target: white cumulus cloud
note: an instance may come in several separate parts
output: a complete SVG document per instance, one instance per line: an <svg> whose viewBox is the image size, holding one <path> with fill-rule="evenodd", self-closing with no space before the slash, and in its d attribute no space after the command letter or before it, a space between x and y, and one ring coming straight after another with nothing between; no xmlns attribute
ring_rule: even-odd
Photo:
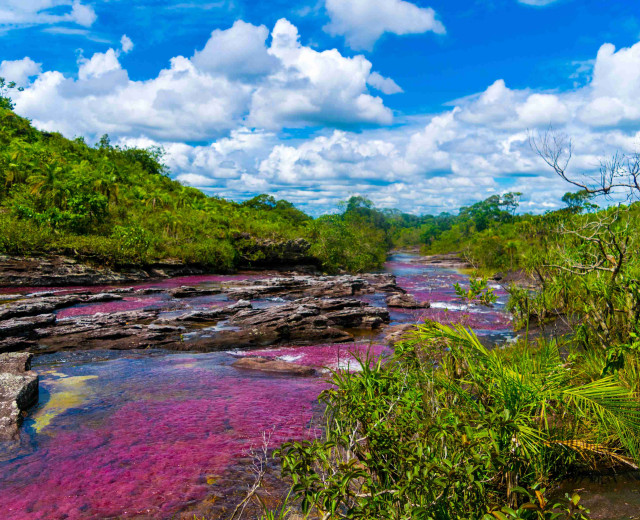
<svg viewBox="0 0 640 520"><path fill-rule="evenodd" d="M369 76L367 81L369 85L387 95L402 93L403 89L392 79L383 76L377 72L373 71Z"/></svg>
<svg viewBox="0 0 640 520"><path fill-rule="evenodd" d="M120 41L121 47L122 52L126 54L130 52L134 47L134 43L126 34L122 36Z"/></svg>
<svg viewBox="0 0 640 520"><path fill-rule="evenodd" d="M41 63L37 63L29 57L26 57L20 60L5 60L0 63L0 77L5 78L7 82L13 81L19 86L23 87L28 85L31 77L38 76L41 72Z"/></svg>
<svg viewBox="0 0 640 520"><path fill-rule="evenodd" d="M83 134L91 138L108 132L120 137L149 137L156 140L191 141L214 140L245 124L272 130L310 126L346 127L367 124L389 124L394 117L380 97L370 94L367 86L370 81L372 64L362 56L346 57L334 50L320 52L301 44L296 27L283 18L274 26L271 43L267 46L268 30L264 27L238 22L225 31L215 30L202 50L196 51L191 59L178 55L153 79L133 81L119 61L122 53L134 44L123 36L120 49L110 49L87 58L81 56L76 79L51 70L40 74L28 90L16 97L18 109L42 128L59 130L69 135ZM384 89L393 89L393 81L385 78Z"/></svg>
<svg viewBox="0 0 640 520"><path fill-rule="evenodd" d="M325 6L330 18L330 23L324 27L329 34L344 36L348 45L353 49L364 50L370 50L378 39L385 33L390 33L398 35L417 34L428 32L442 34L446 32L445 27L432 8L423 8L404 0L325 0Z"/></svg>
<svg viewBox="0 0 640 520"><path fill-rule="evenodd" d="M0 6L0 26L10 27L21 27L35 25L53 25L63 23L69 23L86 27L93 25L97 16L92 6L83 4L78 0L3 0ZM56 9L56 14L51 13L51 9Z"/></svg>
<svg viewBox="0 0 640 520"><path fill-rule="evenodd" d="M225 31L214 31L208 41L190 57L177 56L153 78L133 81L119 60L125 46L78 59L77 75L44 70L30 58L0 63L0 72L10 78L12 72L28 88L13 94L17 112L31 118L37 127L95 139L106 131L117 143L132 146L163 146L174 177L216 195L242 200L263 191L304 206L311 213L334 209L337 202L353 194L366 195L379 205L418 212L440 212L508 190L524 192L524 207L534 209L557 207L563 194L571 189L532 152L528 140L529 131L544 131L550 124L574 139L573 172L596 172L601 158L615 151L636 152L640 147L640 43L618 50L611 44L602 45L594 61L592 79L567 91L511 88L500 78L481 91L451 102L452 107L435 113L396 118L371 89L390 94L400 88L393 80L373 71L373 64L363 56L345 56L336 50L318 50L302 44L296 27L284 19L277 22L270 35L265 27L238 22ZM218 52L230 41L235 42L226 56ZM303 132L290 132L289 128L305 128Z"/></svg>

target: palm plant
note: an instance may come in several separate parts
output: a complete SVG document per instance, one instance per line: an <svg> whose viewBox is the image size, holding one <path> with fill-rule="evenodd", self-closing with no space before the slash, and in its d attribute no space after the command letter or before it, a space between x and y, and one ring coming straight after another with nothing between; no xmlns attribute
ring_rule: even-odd
<svg viewBox="0 0 640 520"><path fill-rule="evenodd" d="M472 331L460 326L451 327L435 323L418 330L417 337L420 342L427 345L443 341L450 349L442 361L442 370L435 370L434 376L442 386L457 395L481 416L490 408L503 411L513 420L503 436L506 443L504 448L512 453L516 467L523 460L537 479L541 479L549 469L549 462L554 459L561 464L565 462L567 450L592 462L598 460L624 464L635 468L640 456L640 404L631 391L612 375L585 382L581 380L579 370L563 360L555 341L542 342L535 349L526 343L508 358L503 350L486 348ZM452 364L463 369L452 379L450 369Z"/></svg>
<svg viewBox="0 0 640 520"><path fill-rule="evenodd" d="M580 370L563 358L557 344L551 341L533 345L526 342L502 349L487 349L470 329L426 323L410 339L395 346L395 354L384 363L363 356L360 372L334 372L332 379L333 386L321 396L327 407L325 440L287 444L280 452L284 474L293 479L292 496L299 498L303 513L317 512L322 519L392 518L399 520L421 518L436 520L506 518L505 513L520 508L515 518L584 518L576 497L570 497L570 504L559 509L547 501L541 489L572 470L595 465L622 465L635 468L639 458L640 404L615 375L587 381Z"/></svg>

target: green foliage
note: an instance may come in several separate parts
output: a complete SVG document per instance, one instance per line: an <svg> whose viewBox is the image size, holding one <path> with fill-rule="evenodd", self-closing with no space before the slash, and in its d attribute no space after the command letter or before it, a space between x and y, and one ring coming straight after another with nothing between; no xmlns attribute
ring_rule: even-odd
<svg viewBox="0 0 640 520"><path fill-rule="evenodd" d="M640 260L636 254L640 243L639 229L637 225L640 207L636 204L629 206L620 206L585 215L573 215L548 231L546 235L536 236L532 242L538 247L536 253L529 255L527 269L539 281L540 289L534 292L513 289L510 306L523 326L531 321L541 324L563 317L575 331L574 342L586 349L594 348L608 353L610 363L620 363L615 360L622 355L622 346L635 344L634 336L640 327Z"/></svg>
<svg viewBox="0 0 640 520"><path fill-rule="evenodd" d="M23 87L18 87L16 83L12 81L8 81L4 78L0 76L0 109L13 110L14 105L9 95L11 90L24 91Z"/></svg>
<svg viewBox="0 0 640 520"><path fill-rule="evenodd" d="M575 213L580 213L586 209L597 209L598 206L590 202L594 195L583 189L577 192L569 192L565 193L561 200L566 204L568 211Z"/></svg>
<svg viewBox="0 0 640 520"><path fill-rule="evenodd" d="M477 274L473 273L469 280L470 287L466 291L457 281L454 285L454 289L458 297L462 300L469 303L477 303L488 306L492 305L497 301L497 297L494 292L495 290L488 286L488 277L477 278Z"/></svg>
<svg viewBox="0 0 640 520"><path fill-rule="evenodd" d="M303 238L310 242L310 253L326 271L346 270L360 272L381 267L391 243L390 237L401 221L408 225L413 217L379 211L367 200L355 198L346 203L342 214L313 219L286 201L262 194L241 204L205 195L195 188L186 187L169 178L167 169L162 163L163 151L157 148L139 149L114 146L106 134L91 148L81 137L71 141L58 134L38 131L12 111L6 93L15 86L0 79L0 99L4 104L0 111L0 229L0 253L28 255L61 252L115 265L130 264L143 265L167 259L176 259L223 271L231 270L242 262L257 262L267 254L274 256L273 261L286 262L287 249L280 246L294 239ZM267 243L270 251L262 251Z"/></svg>
<svg viewBox="0 0 640 520"><path fill-rule="evenodd" d="M397 345L394 356L385 362L361 358L361 372L333 372L332 385L320 398L327 405L325 439L285 444L279 452L284 474L292 480L292 497L296 497L304 514L314 513L325 519L506 519L587 519L587 514L576 495L559 502L550 500L544 489L573 471L600 466L633 465L639 460L640 405L630 389L614 376L603 376L589 381L577 364L566 361L553 341L532 345L525 342L503 349L487 350L471 330L428 323L420 328L413 339Z"/></svg>
<svg viewBox="0 0 640 520"><path fill-rule="evenodd" d="M310 226L310 236L313 244L311 252L323 261L325 268L331 272L336 272L343 266L354 272L364 272L382 264L386 258L387 251L384 232L364 223L350 215L331 215L318 218Z"/></svg>

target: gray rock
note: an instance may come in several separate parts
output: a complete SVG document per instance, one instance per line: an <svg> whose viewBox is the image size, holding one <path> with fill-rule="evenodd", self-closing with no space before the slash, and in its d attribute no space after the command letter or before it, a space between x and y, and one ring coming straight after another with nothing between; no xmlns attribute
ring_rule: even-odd
<svg viewBox="0 0 640 520"><path fill-rule="evenodd" d="M188 286L180 286L182 287L175 288L168 291L171 296L175 298L187 298L212 295L217 294L222 292L220 288L200 288Z"/></svg>
<svg viewBox="0 0 640 520"><path fill-rule="evenodd" d="M250 309L238 312L229 320L230 324L245 329L249 328L257 332L266 331L278 333L280 342L291 342L299 344L305 344L317 342L341 342L353 339L353 335L337 327L352 328L376 328L389 321L389 313L385 309L373 307L359 300L349 299L316 300L312 298L307 298L262 309Z"/></svg>
<svg viewBox="0 0 640 520"><path fill-rule="evenodd" d="M20 353L0 354L0 373L12 373L17 374L30 371L31 369L32 354L25 352Z"/></svg>
<svg viewBox="0 0 640 520"><path fill-rule="evenodd" d="M42 315L18 318L14 318L6 320L0 321L0 339L17 336L23 334L45 327L52 326L56 321L55 315L51 314L44 314Z"/></svg>
<svg viewBox="0 0 640 520"><path fill-rule="evenodd" d="M310 376L315 374L316 370L312 367L298 365L280 360L256 356L252 356L242 358L233 363L233 367L244 369L298 376Z"/></svg>
<svg viewBox="0 0 640 520"><path fill-rule="evenodd" d="M418 302L412 295L399 293L393 293L386 297L386 302L389 307L404 308L408 309L429 308L431 303L427 302Z"/></svg>
<svg viewBox="0 0 640 520"><path fill-rule="evenodd" d="M118 294L111 293L59 295L57 296L52 296L47 293L42 293L46 295L34 295L28 300L23 300L19 302L6 304L0 306L0 320L6 320L10 318L25 317L51 313L57 310L82 303L95 303L121 300L124 298Z"/></svg>
<svg viewBox="0 0 640 520"><path fill-rule="evenodd" d="M251 309L252 307L250 302L243 300L241 300L234 304L224 307L219 307L208 309L190 311L177 316L174 318L161 321L194 322L214 322L229 318L242 310Z"/></svg>
<svg viewBox="0 0 640 520"><path fill-rule="evenodd" d="M371 294L377 292L404 292L397 284L394 276L389 274L356 276L349 275L331 276L307 276L277 277L268 279L240 281L227 284L227 295L233 299L253 299L277 296L291 298L313 297L318 298L331 298L350 297L365 294Z"/></svg>
<svg viewBox="0 0 640 520"><path fill-rule="evenodd" d="M19 353L12 354L0 354L0 440L16 439L24 413L29 408L38 402L38 377L35 373L30 371L31 359L31 354Z"/></svg>

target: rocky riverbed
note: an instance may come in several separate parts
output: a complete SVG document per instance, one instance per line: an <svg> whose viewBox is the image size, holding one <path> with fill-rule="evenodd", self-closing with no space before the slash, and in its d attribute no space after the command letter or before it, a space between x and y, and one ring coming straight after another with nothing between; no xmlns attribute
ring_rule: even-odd
<svg viewBox="0 0 640 520"><path fill-rule="evenodd" d="M91 288L87 287L20 294L6 293L0 297L8 300L0 306L0 352L27 351L40 354L69 349L132 349L159 347L175 350L195 350L208 351L229 348L246 348L287 343L303 344L353 341L353 329L378 330L390 322L389 311L363 300L362 296L380 294L387 296L390 307L411 308L426 308L430 304L423 302L419 304L399 286L393 274L380 275L323 277L303 276L277 277L254 280L220 280L201 278L198 286L152 287Z"/></svg>
<svg viewBox="0 0 640 520"><path fill-rule="evenodd" d="M441 264L429 264L413 255L392 257L385 272L359 276L326 276L266 271L227 275L195 275L140 281L134 284L110 283L66 287L42 285L0 288L0 351L6 355L35 356L31 373L25 362L23 380L38 377L41 393L36 405L24 412L36 399L21 400L11 428L13 441L0 443L0 506L7 520L28 518L81 520L104 518L228 518L229 510L242 498L252 478L250 448L261 446L265 431L271 448L286 440L309 438L320 434L318 395L325 386L326 369L358 370L357 358L367 352L376 357L390 352L390 345L424 318L466 323L488 338L509 338L511 322L503 311L505 293L494 309L459 304L452 287L455 282L465 283L466 277ZM277 493L279 483L275 477L270 484Z"/></svg>

